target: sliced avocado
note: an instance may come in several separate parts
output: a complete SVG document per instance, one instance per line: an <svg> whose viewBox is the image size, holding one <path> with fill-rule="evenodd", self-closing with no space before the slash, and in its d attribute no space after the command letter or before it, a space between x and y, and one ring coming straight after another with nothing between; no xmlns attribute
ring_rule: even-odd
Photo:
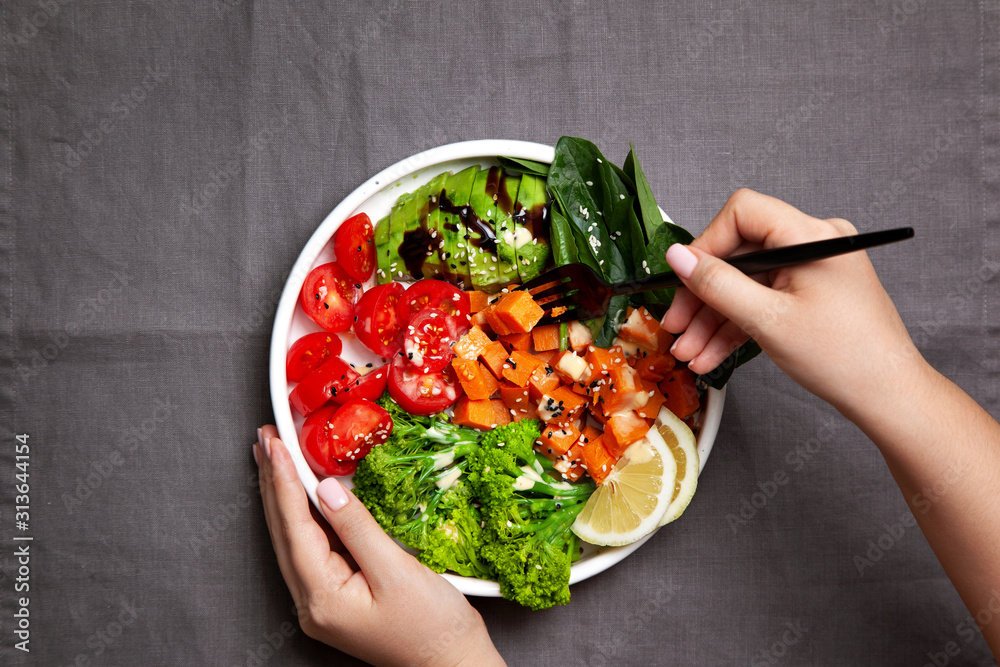
<svg viewBox="0 0 1000 667"><path fill-rule="evenodd" d="M510 284L519 282L519 278L515 248L515 224L512 217L521 180L521 175L501 169L497 181L497 189L493 197L496 204L494 212L494 227L497 238L498 258L498 281L501 287ZM491 179L488 183L488 194L489 188L493 183Z"/></svg>
<svg viewBox="0 0 1000 667"><path fill-rule="evenodd" d="M389 240L390 216L387 215L376 223L374 234L374 241L376 252L377 267L376 276L377 282L380 284L391 282L392 278L390 269L389 268L391 253L389 246Z"/></svg>
<svg viewBox="0 0 1000 667"><path fill-rule="evenodd" d="M514 217L515 227L514 245L517 257L517 269L522 283L529 281L544 272L552 255L549 240L549 206L545 180L535 175L523 174L517 196Z"/></svg>
<svg viewBox="0 0 1000 667"><path fill-rule="evenodd" d="M444 198L438 200L438 210L433 212L428 223L431 228L437 230L439 244L440 266L437 276L468 289L472 288L466 245L466 229L462 217L462 209L467 211L472 189L479 167L473 165L448 178L444 186Z"/></svg>
<svg viewBox="0 0 1000 667"><path fill-rule="evenodd" d="M446 172L437 175L410 195L402 195L390 213L389 242L389 268L393 279L421 279L427 270L432 276L440 266L438 247L437 231L429 227L428 221L432 211L437 210L437 201L444 183L451 174Z"/></svg>
<svg viewBox="0 0 1000 667"><path fill-rule="evenodd" d="M475 289L490 293L496 293L500 288L497 277L498 273L497 242L492 216L496 205L491 195L487 194L487 182L494 169L498 172L500 168L495 168L488 170L481 170L477 172L471 193L468 212L464 217L466 228L466 246L472 283Z"/></svg>

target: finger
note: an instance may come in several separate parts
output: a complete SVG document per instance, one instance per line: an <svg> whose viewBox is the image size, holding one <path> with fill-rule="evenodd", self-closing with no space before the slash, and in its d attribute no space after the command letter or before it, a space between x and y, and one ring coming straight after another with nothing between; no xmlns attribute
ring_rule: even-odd
<svg viewBox="0 0 1000 667"><path fill-rule="evenodd" d="M726 322L727 318L708 306L704 304L694 317L684 332L674 343L670 350L677 360L685 361L693 359L700 354L717 330Z"/></svg>
<svg viewBox="0 0 1000 667"><path fill-rule="evenodd" d="M677 289L670 306L661 321L661 327L672 333L681 333L686 329L704 303L687 288L682 287Z"/></svg>
<svg viewBox="0 0 1000 667"><path fill-rule="evenodd" d="M818 239L817 234L831 230L832 226L808 215L783 201L751 190L741 189L734 193L704 231L691 245L717 257L727 257L738 251L747 242L760 244L764 247L774 247Z"/></svg>
<svg viewBox="0 0 1000 667"><path fill-rule="evenodd" d="M287 541L277 528L279 524L279 513L274 496L272 468L264 449L266 438L262 437L261 442L255 447L259 466L259 485L268 531L281 573L297 606L301 606L304 601L301 582L292 564Z"/></svg>
<svg viewBox="0 0 1000 667"><path fill-rule="evenodd" d="M286 544L291 567L302 583L305 590L317 589L329 583L340 585L350 577L353 573L343 557L330 551L328 538L321 527L314 521L309 509L309 500L301 483L290 455L280 439L273 437L270 441L270 467L272 471L274 505L276 513L276 527L272 526L272 536Z"/></svg>
<svg viewBox="0 0 1000 667"><path fill-rule="evenodd" d="M765 323L767 314L779 311L788 295L762 285L722 260L699 249L676 244L667 249L667 259L687 288L718 313L735 322L737 326L745 331L761 329L755 322Z"/></svg>
<svg viewBox="0 0 1000 667"><path fill-rule="evenodd" d="M327 478L321 482L317 490L321 511L361 569L375 594L399 581L400 574L411 565L412 557L404 551L388 536L362 503L335 478Z"/></svg>
<svg viewBox="0 0 1000 667"><path fill-rule="evenodd" d="M314 521L322 528L328 540L331 551L340 554L348 563L352 570L357 571L359 568L350 553L342 543L340 539L317 507L310 502L309 508Z"/></svg>
<svg viewBox="0 0 1000 667"><path fill-rule="evenodd" d="M688 363L688 369L697 374L706 374L713 370L729 357L732 353L748 340L749 336L731 321L726 321L715 333L699 354Z"/></svg>

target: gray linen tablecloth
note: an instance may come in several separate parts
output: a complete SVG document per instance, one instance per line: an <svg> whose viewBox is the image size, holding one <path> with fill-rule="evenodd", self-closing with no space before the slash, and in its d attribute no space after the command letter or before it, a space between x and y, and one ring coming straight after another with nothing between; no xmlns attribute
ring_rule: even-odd
<svg viewBox="0 0 1000 667"><path fill-rule="evenodd" d="M679 223L699 232L736 187L747 186L778 196L819 217L847 217L863 231L907 224L917 228L916 241L871 253L878 271L924 354L992 413L1000 416L1000 243L998 2L919 0L625 3L390 3L11 0L0 4L3 34L0 62L0 289L2 360L0 663L41 665L307 665L353 661L302 635L268 540L249 446L257 425L272 418L265 380L270 328L278 293L307 237L341 198L378 170L430 146L474 138L511 138L553 143L564 133L588 137L620 161L633 141L660 203ZM968 629L967 612L919 531L875 448L833 409L804 392L761 356L733 379L718 440L688 513L618 566L574 587L570 606L533 614L501 600L475 599L502 654L513 664L860 665L991 664L985 641ZM30 435L30 524L23 532L15 528L15 434ZM14 649L16 597L30 596L30 654ZM18 593L18 548L30 543L29 593Z"/></svg>

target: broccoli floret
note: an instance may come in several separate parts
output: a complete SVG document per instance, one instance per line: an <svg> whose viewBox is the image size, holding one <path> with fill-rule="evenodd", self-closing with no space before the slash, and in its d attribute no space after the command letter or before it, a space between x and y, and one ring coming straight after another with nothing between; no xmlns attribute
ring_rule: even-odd
<svg viewBox="0 0 1000 667"><path fill-rule="evenodd" d="M449 569L463 575L490 578L492 574L490 567L482 562L479 553L482 547L482 519L478 508L473 504L472 491L463 477L468 464L468 456L479 449L479 432L452 424L441 415L426 417L408 414L387 396L378 401L394 419L393 433L386 442L373 448L361 462L354 475L354 494L363 502L386 532L410 548L419 550L418 559L439 572Z"/></svg>
<svg viewBox="0 0 1000 667"><path fill-rule="evenodd" d="M492 565L503 596L533 609L542 609L569 602L569 586L570 564L577 558L578 540L569 528L596 487L590 482L572 484L558 481L550 474L551 466L547 459L534 451L533 444L540 434L539 421L523 420L486 433L480 440L481 448L469 455L468 480L480 502L485 529L482 557Z"/></svg>

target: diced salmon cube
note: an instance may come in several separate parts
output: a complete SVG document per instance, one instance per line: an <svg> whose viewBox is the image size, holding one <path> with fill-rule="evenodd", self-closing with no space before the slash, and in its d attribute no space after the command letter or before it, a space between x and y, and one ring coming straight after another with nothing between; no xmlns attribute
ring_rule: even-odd
<svg viewBox="0 0 1000 667"><path fill-rule="evenodd" d="M543 427L540 437L535 443L540 447L539 451L554 461L557 457L562 455L569 451L573 445L577 442L581 434L579 430L571 425L564 426L556 425Z"/></svg>

